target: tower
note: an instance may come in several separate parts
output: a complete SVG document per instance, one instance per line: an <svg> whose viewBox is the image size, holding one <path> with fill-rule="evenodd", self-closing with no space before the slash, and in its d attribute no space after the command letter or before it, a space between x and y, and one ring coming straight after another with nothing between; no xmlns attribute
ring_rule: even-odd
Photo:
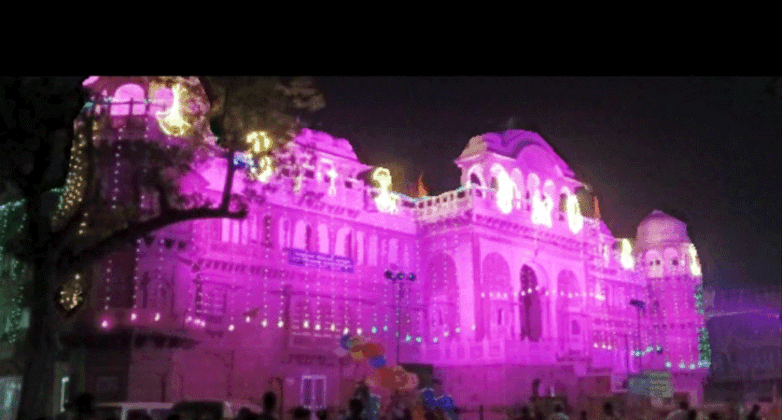
<svg viewBox="0 0 782 420"><path fill-rule="evenodd" d="M705 330L704 314L699 300L702 287L702 273L696 249L688 237L685 223L656 209L640 223L637 229L636 252L637 269L644 280L648 293L648 301L645 310L649 327L648 336L644 341L646 348L639 349L646 369L661 371L667 369L671 374L675 392L688 392L693 403L699 401L702 394L702 380L708 369L708 357L700 346L700 339Z"/></svg>

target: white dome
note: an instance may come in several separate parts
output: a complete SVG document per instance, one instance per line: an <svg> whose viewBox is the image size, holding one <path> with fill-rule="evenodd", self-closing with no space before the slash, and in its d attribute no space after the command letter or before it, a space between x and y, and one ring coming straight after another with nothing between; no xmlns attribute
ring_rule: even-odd
<svg viewBox="0 0 782 420"><path fill-rule="evenodd" d="M681 221L658 210L654 210L651 214L644 219L637 227L636 248L645 248L659 244L668 243L691 243L687 233L686 224Z"/></svg>

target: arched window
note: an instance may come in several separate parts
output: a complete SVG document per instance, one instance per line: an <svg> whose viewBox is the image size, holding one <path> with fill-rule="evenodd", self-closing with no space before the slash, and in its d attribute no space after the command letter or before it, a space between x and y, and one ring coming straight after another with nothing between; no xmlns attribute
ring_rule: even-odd
<svg viewBox="0 0 782 420"><path fill-rule="evenodd" d="M355 264L359 265L365 263L364 254L365 256L364 241L364 234L361 230L356 233L356 242L355 251L356 249L355 258Z"/></svg>
<svg viewBox="0 0 782 420"><path fill-rule="evenodd" d="M521 288L520 301L522 310L520 314L521 334L522 339L528 338L531 341L535 342L539 341L542 335L542 323L541 302L538 289L539 287L537 277L533 269L526 264L521 268L520 277Z"/></svg>
<svg viewBox="0 0 782 420"><path fill-rule="evenodd" d="M378 239L376 235L372 235L369 240L367 252L368 256L368 265L373 266L378 266Z"/></svg>
<svg viewBox="0 0 782 420"><path fill-rule="evenodd" d="M483 183L480 176L477 171L481 170L479 166L475 166L470 169L469 182L471 186L476 189L475 195L482 197L482 193L481 188L483 187Z"/></svg>
<svg viewBox="0 0 782 420"><path fill-rule="evenodd" d="M330 241L328 227L324 224L320 224L318 227L318 245L317 249L319 253L324 254L330 254L329 243Z"/></svg>
<svg viewBox="0 0 782 420"><path fill-rule="evenodd" d="M556 311L558 335L560 348L562 350L568 349L571 343L569 331L572 323L572 317L571 312L578 309L581 303L580 290L577 279L572 271L568 270L562 270L559 274L557 280L557 291L554 297L556 301Z"/></svg>
<svg viewBox="0 0 782 420"><path fill-rule="evenodd" d="M290 248L290 230L291 228L289 219L280 219L279 239L278 239L281 250L286 250L284 249Z"/></svg>
<svg viewBox="0 0 782 420"><path fill-rule="evenodd" d="M476 338L480 339L486 334L492 337L507 337L513 332L507 322L502 322L512 311L512 305L508 298L511 292L511 279L509 266L505 259L498 253L491 253L484 258L483 267L483 275L484 281L482 294L483 314L482 318L486 321L478 323L484 327L476 332Z"/></svg>
<svg viewBox="0 0 782 420"><path fill-rule="evenodd" d="M313 252L317 249L317 238L314 230L310 224L303 220L299 220L296 225L293 235L293 239L292 248L302 250Z"/></svg>
<svg viewBox="0 0 782 420"><path fill-rule="evenodd" d="M429 299L428 305L432 327L430 331L430 337L439 339L455 337L455 329L460 327L459 300L459 288L456 275L456 266L452 258L444 253L440 253L431 259L427 270L426 295Z"/></svg>
<svg viewBox="0 0 782 420"><path fill-rule="evenodd" d="M317 246L315 242L316 238L312 226L306 224L305 233L305 250L309 251L311 252L315 250Z"/></svg>
<svg viewBox="0 0 782 420"><path fill-rule="evenodd" d="M110 116L126 116L131 114L131 103L132 105L132 115L144 115L146 104L145 105L146 95L145 90L140 86L136 84L126 84L119 87L115 92L112 99L112 103L110 111Z"/></svg>
<svg viewBox="0 0 782 420"><path fill-rule="evenodd" d="M337 231L335 244L334 255L341 256L351 258L353 257L353 234L352 230L348 227L344 227Z"/></svg>

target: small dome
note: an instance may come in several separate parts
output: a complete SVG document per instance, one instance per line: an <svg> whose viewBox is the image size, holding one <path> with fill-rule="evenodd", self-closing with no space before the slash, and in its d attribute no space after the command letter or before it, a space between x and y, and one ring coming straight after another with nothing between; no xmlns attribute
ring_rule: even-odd
<svg viewBox="0 0 782 420"><path fill-rule="evenodd" d="M654 210L651 214L644 219L637 227L637 236L636 238L637 248L645 248L653 245L665 243L690 243L685 223L658 210Z"/></svg>

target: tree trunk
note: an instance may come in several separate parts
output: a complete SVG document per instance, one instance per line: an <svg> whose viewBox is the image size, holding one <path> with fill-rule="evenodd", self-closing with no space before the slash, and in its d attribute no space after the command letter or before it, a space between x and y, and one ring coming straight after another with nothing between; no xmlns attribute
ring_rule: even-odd
<svg viewBox="0 0 782 420"><path fill-rule="evenodd" d="M59 351L59 339L57 329L57 314L55 306L53 288L56 283L55 256L53 252L49 252L37 259L33 267L33 276L30 283L31 289L27 300L30 305L30 326L26 336L23 355L25 368L17 420L31 420L43 417L51 417L54 399L55 362Z"/></svg>

